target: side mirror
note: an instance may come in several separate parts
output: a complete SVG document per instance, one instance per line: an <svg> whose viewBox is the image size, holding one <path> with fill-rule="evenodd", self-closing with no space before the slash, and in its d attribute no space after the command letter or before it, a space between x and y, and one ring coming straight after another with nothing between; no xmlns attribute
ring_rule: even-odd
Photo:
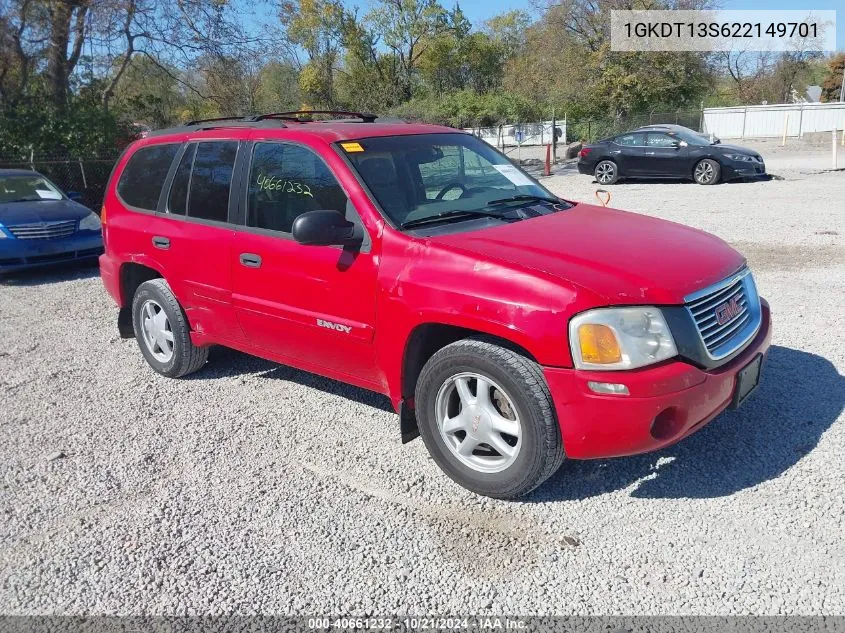
<svg viewBox="0 0 845 633"><path fill-rule="evenodd" d="M292 228L292 234L294 239L301 244L323 246L338 245L345 246L356 245L362 243L362 238L355 235L355 225L351 222L347 221L342 213L336 210L314 210L302 214L295 219Z"/></svg>
<svg viewBox="0 0 845 633"><path fill-rule="evenodd" d="M75 202L81 202L83 197L81 193L76 191L68 191L67 193L66 191L66 196L71 200Z"/></svg>

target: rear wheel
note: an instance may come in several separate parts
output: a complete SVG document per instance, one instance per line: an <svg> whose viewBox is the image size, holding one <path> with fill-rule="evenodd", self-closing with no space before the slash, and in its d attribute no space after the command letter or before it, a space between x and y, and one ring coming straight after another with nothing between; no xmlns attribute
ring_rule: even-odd
<svg viewBox="0 0 845 633"><path fill-rule="evenodd" d="M420 433L431 456L444 472L460 485L481 495L506 499L516 498L531 492L557 470L564 457L560 433L548 388L540 368L536 363L514 351L483 339L465 339L447 346L435 353L424 367L417 385L415 397Z"/></svg>
<svg viewBox="0 0 845 633"><path fill-rule="evenodd" d="M595 179L599 184L606 185L614 184L619 179L618 169L617 165L612 160L601 160L596 166L594 172Z"/></svg>
<svg viewBox="0 0 845 633"><path fill-rule="evenodd" d="M694 179L698 184L707 185L715 184L719 181L720 175L720 165L717 161L710 159L703 159L697 163L694 169Z"/></svg>
<svg viewBox="0 0 845 633"><path fill-rule="evenodd" d="M204 365L208 356L208 347L195 347L190 338L190 329L186 316L165 280L161 279L154 279L141 284L135 293L132 310L134 333L142 353L150 366L159 373L168 377L180 377L196 371Z"/></svg>

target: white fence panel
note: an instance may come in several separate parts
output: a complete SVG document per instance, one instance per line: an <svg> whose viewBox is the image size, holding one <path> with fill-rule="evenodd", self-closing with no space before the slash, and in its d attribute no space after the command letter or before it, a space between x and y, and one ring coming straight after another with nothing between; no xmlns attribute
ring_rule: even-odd
<svg viewBox="0 0 845 633"><path fill-rule="evenodd" d="M550 144L553 140L552 121L545 121L510 125L506 125L490 128L464 128L464 130L471 133L487 143L496 147L539 146ZM562 133L559 138L560 143L566 138L566 120L554 122Z"/></svg>
<svg viewBox="0 0 845 633"><path fill-rule="evenodd" d="M785 133L790 137L799 137L806 133L840 130L845 126L845 103L808 103L806 104L776 104L760 106L721 108L705 108L703 115L703 131L722 138L753 138L780 137Z"/></svg>

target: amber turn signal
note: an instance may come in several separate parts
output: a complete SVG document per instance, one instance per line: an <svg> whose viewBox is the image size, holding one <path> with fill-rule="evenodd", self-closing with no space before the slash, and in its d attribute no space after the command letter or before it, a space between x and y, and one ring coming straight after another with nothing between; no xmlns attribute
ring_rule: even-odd
<svg viewBox="0 0 845 633"><path fill-rule="evenodd" d="M612 329L606 325L586 323L577 327L582 358L586 362L596 364L611 364L620 362L622 358L620 347L617 339Z"/></svg>

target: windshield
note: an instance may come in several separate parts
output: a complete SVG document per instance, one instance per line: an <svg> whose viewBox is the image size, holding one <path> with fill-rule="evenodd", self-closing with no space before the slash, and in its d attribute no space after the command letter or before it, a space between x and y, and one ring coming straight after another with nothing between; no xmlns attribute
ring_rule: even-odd
<svg viewBox="0 0 845 633"><path fill-rule="evenodd" d="M413 225L424 218L445 217L458 220L474 217L492 217L494 210L534 204L546 207L549 214L557 209L550 206L559 202L556 197L515 166L504 156L482 141L468 134L452 134L448 133L367 138L339 144L384 211L396 226Z"/></svg>
<svg viewBox="0 0 845 633"><path fill-rule="evenodd" d="M22 202L48 200L60 200L64 197L56 187L42 176L36 174L32 176L27 175L0 177L0 203Z"/></svg>

